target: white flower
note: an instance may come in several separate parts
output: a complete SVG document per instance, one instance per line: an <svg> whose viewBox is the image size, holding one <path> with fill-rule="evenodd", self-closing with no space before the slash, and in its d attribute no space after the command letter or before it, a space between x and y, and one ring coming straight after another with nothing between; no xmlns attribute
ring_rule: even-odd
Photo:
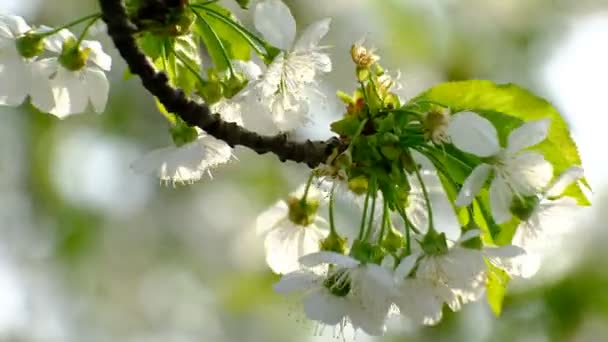
<svg viewBox="0 0 608 342"><path fill-rule="evenodd" d="M299 190L291 194L287 201L279 201L269 209L258 216L256 223L256 229L258 234L263 237L267 263L274 272L280 274L286 274L300 269L299 259L305 255L319 251L320 243L328 234L328 224L323 218L317 215L318 207L322 199L322 193L311 185L303 207L300 202L304 194L305 187L301 186Z"/></svg>
<svg viewBox="0 0 608 342"><path fill-rule="evenodd" d="M493 159L493 161L481 164L476 167L465 181L455 203L460 206L468 206L480 190L493 171L494 177L490 187L490 198L492 214L498 224L508 221L511 217L510 209L514 196L518 197L535 195L547 185L552 177L552 165L546 160L540 152L526 150L527 148L538 144L546 138L550 123L550 119L545 119L527 122L510 133L506 148L501 148L496 130L490 121L472 112L465 112L455 115L449 122L448 133L453 143L460 150L485 158Z"/></svg>
<svg viewBox="0 0 608 342"><path fill-rule="evenodd" d="M321 265L332 265L326 273L321 274L306 270L302 270L287 274L274 286L275 291L286 294L304 291L304 311L309 318L326 325L338 325L342 328L348 323L370 335L376 336L384 334L386 326L386 319L392 304L391 298L394 292L394 283L390 272L382 266L369 263L361 263L357 260L347 256L331 252L320 252L304 256L300 260L301 264L308 267L317 267Z"/></svg>
<svg viewBox="0 0 608 342"><path fill-rule="evenodd" d="M543 254L553 246L557 244L561 235L567 231L575 223L570 218L579 207L574 199L570 197L553 198L561 195L568 186L583 176L583 169L577 166L573 166L562 173L543 195L539 202L533 209L527 219L523 220L518 227L512 241L512 244L523 248L527 254L521 262L523 266L523 272L525 277L532 276L538 271Z"/></svg>
<svg viewBox="0 0 608 342"><path fill-rule="evenodd" d="M255 27L269 43L283 50L269 66L264 76L255 86L263 105L270 113L276 126L283 131L287 131L297 128L309 121L308 110L308 92L317 92L315 78L319 72L324 73L330 72L332 68L331 60L327 54L321 52L322 48L318 46L319 42L328 32L331 19L324 19L309 26L295 43L296 29L296 23L288 7L279 0L266 0L256 4L254 18Z"/></svg>
<svg viewBox="0 0 608 342"><path fill-rule="evenodd" d="M479 299L483 293L487 278L487 268L485 260L502 269L512 276L516 276L520 274L519 270L514 263L516 259L524 254L523 250L515 246L487 247L480 250L463 247L461 243L479 235L479 231L472 230L462 235L460 239L444 253L431 255L418 251L404 258L396 269L394 274L400 294L395 298L395 302L400 309L400 313L418 323L429 325L437 324L441 320L443 303L447 304L453 312L459 311L462 305ZM416 265L415 273L411 274Z"/></svg>
<svg viewBox="0 0 608 342"><path fill-rule="evenodd" d="M210 169L228 162L232 157L232 148L224 142L215 138L197 128L198 139L180 146L171 146L152 151L133 163L131 167L136 173L156 173L163 183L181 184L192 183L199 180L206 174L210 174ZM233 122L242 125L241 112L241 107L239 103L225 101L221 101L211 106L211 111L220 113L222 119L228 122Z"/></svg>
<svg viewBox="0 0 608 342"><path fill-rule="evenodd" d="M64 118L69 115L84 112L90 100L95 112L100 113L104 111L108 97L109 89L109 84L104 71L109 71L111 67L111 57L103 51L100 43L96 41L83 40L78 48L78 53L68 57L66 62L64 46L76 43L76 39L68 30L63 30L48 38L48 49L61 55L57 58L47 58L36 61L33 65L34 77L45 85L47 89L41 89L31 93L32 104L42 111L52 114L60 118ZM68 68L67 63L74 63Z"/></svg>
<svg viewBox="0 0 608 342"><path fill-rule="evenodd" d="M0 15L0 81L0 105L17 106L21 104L27 96L31 93L33 88L40 88L41 82L32 79L32 62L36 60L36 55L29 58L22 56L17 47L17 40L32 30L21 17L9 15Z"/></svg>

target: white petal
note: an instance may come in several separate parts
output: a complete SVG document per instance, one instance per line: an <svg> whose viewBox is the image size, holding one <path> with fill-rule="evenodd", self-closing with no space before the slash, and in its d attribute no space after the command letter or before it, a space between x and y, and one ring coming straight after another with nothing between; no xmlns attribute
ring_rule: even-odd
<svg viewBox="0 0 608 342"><path fill-rule="evenodd" d="M247 80L255 80L259 78L262 74L262 70L255 62L251 61L232 60L233 67L237 73L242 73Z"/></svg>
<svg viewBox="0 0 608 342"><path fill-rule="evenodd" d="M327 234L311 225L306 227L296 225L287 220L275 229L270 231L265 238L266 260L268 265L275 273L282 274L286 274L298 270L300 266L299 258L319 251L319 243Z"/></svg>
<svg viewBox="0 0 608 342"><path fill-rule="evenodd" d="M22 17L11 15L0 14L0 31L1 35L7 38L13 38L20 35L25 33L31 30L31 28L25 21ZM8 34L10 31L10 35Z"/></svg>
<svg viewBox="0 0 608 342"><path fill-rule="evenodd" d="M110 71L112 62L111 56L104 52L101 43L97 41L85 40L81 42L82 49L90 49L89 59L98 66L102 69L106 71Z"/></svg>
<svg viewBox="0 0 608 342"><path fill-rule="evenodd" d="M356 260L348 256L343 255L338 253L326 251L322 251L315 253L305 255L299 260L302 265L308 267L314 267L323 264L332 264L347 268L352 268L357 267L360 263Z"/></svg>
<svg viewBox="0 0 608 342"><path fill-rule="evenodd" d="M531 121L525 123L511 132L508 138L507 149L508 153L515 153L521 150L538 144L546 139L551 122L549 118L546 119Z"/></svg>
<svg viewBox="0 0 608 342"><path fill-rule="evenodd" d="M30 91L31 81L31 65L18 55L19 54L11 52L0 53L0 105L15 106L19 106L24 100Z"/></svg>
<svg viewBox="0 0 608 342"><path fill-rule="evenodd" d="M510 220L512 216L510 209L513 198L513 194L510 188L505 182L502 177L496 176L492 182L490 189L490 199L491 211L494 219L496 223L501 224L506 222Z"/></svg>
<svg viewBox="0 0 608 342"><path fill-rule="evenodd" d="M584 171L582 167L578 166L572 166L564 171L552 184L546 192L545 195L548 197L555 197L561 195L565 190L569 186L576 181L584 177Z"/></svg>
<svg viewBox="0 0 608 342"><path fill-rule="evenodd" d="M313 52L311 55L315 68L315 69L324 73L328 73L332 71L332 62L329 56L329 55L323 53Z"/></svg>
<svg viewBox="0 0 608 342"><path fill-rule="evenodd" d="M62 29L57 33L47 37L46 36L44 40L45 48L50 51L57 53L61 53L63 46L63 42L67 40L75 37L70 31L66 29Z"/></svg>
<svg viewBox="0 0 608 342"><path fill-rule="evenodd" d="M477 229L471 229L473 230L469 230L462 234L459 239L458 242L459 243L465 242L469 240L480 236L481 232L481 230Z"/></svg>
<svg viewBox="0 0 608 342"><path fill-rule="evenodd" d="M410 319L416 324L435 325L442 319L442 313L443 301L438 289L430 282L418 279L408 279L401 285L400 294L396 299L396 303L404 316Z"/></svg>
<svg viewBox="0 0 608 342"><path fill-rule="evenodd" d="M525 273L523 270L524 266L520 263L526 259L522 258L527 254L522 248L512 245L496 247L487 247L482 250L484 254L490 263L503 270L511 276L522 276L530 272L528 269Z"/></svg>
<svg viewBox="0 0 608 342"><path fill-rule="evenodd" d="M546 160L542 154L536 151L524 151L506 160L504 170L505 179L517 194L528 196L536 194L544 189L549 183L553 176L553 167L551 163Z"/></svg>
<svg viewBox="0 0 608 342"><path fill-rule="evenodd" d="M48 112L60 118L64 118L69 115L84 112L88 103L88 91L83 79L84 74L78 71L73 72L63 68L64 67L59 67L55 76L50 82L55 102L55 107Z"/></svg>
<svg viewBox="0 0 608 342"><path fill-rule="evenodd" d="M266 235L270 230L274 229L277 224L283 219L287 219L288 211L288 207L286 203L281 200L274 205L270 208L259 215L256 220L256 233L262 236Z"/></svg>
<svg viewBox="0 0 608 342"><path fill-rule="evenodd" d="M296 23L288 7L281 0L265 0L256 5L254 13L254 24L257 29L269 43L283 50L289 50L294 42L296 33Z"/></svg>
<svg viewBox="0 0 608 342"><path fill-rule="evenodd" d="M490 121L473 112L463 112L454 115L450 120L447 131L453 144L459 149L465 152L473 154L482 157L487 157L495 155L500 151L500 146L496 129Z"/></svg>
<svg viewBox="0 0 608 342"><path fill-rule="evenodd" d="M406 257L402 259L399 265L394 272L394 276L397 281L401 281L405 279L409 275L413 269L420 255L419 253L415 253Z"/></svg>
<svg viewBox="0 0 608 342"><path fill-rule="evenodd" d="M56 72L58 67L57 60L49 58L36 61L31 65L32 79L30 93L31 101L32 105L38 108L42 112L49 113L55 106L55 102L49 78Z"/></svg>
<svg viewBox="0 0 608 342"><path fill-rule="evenodd" d="M287 294L304 290L311 288L315 284L318 277L314 274L309 272L293 272L282 276L279 282L275 283L273 286L273 290L279 293L283 294Z"/></svg>
<svg viewBox="0 0 608 342"><path fill-rule="evenodd" d="M109 83L104 72L96 68L87 68L83 70L86 80L86 85L85 86L88 93L88 98L89 98L96 113L100 113L104 112L106 105L108 97L109 91Z"/></svg>
<svg viewBox="0 0 608 342"><path fill-rule="evenodd" d="M298 39L294 48L294 51L299 52L304 52L312 50L317 48L321 40L328 33L330 26L331 20L329 17L324 19L316 22L307 27Z"/></svg>
<svg viewBox="0 0 608 342"><path fill-rule="evenodd" d="M459 206L466 206L470 205L473 199L479 192L485 183L489 176L492 169L491 165L485 164L480 164L475 168L467 178L464 183L454 203Z"/></svg>
<svg viewBox="0 0 608 342"><path fill-rule="evenodd" d="M306 315L312 320L318 321L328 325L336 325L342 322L348 311L348 306L344 298L331 295L327 289L323 288L319 288L307 295L304 300L303 304Z"/></svg>

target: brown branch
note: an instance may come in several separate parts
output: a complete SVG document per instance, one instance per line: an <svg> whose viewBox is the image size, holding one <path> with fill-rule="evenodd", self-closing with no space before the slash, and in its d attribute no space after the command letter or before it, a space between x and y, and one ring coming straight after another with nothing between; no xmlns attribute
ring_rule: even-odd
<svg viewBox="0 0 608 342"><path fill-rule="evenodd" d="M300 163L304 163L313 168L325 162L334 148L339 145L338 140L334 138L324 141L312 141L298 142L288 141L286 133L273 136L263 136L235 124L223 121L218 114L212 114L208 106L204 104L200 104L188 99L182 90L169 85L167 77L165 73L157 71L137 45L133 35L137 29L129 20L122 0L99 0L103 15L103 19L107 25L109 34L118 50L132 72L140 77L145 88L161 102L168 111L176 114L189 125L198 127L212 136L225 142L232 147L240 145L250 148L259 154L273 153L282 161L289 160Z"/></svg>

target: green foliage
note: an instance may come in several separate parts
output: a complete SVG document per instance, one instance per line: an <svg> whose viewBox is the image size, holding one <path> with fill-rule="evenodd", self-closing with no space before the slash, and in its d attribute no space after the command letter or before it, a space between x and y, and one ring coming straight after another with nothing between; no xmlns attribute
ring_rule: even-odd
<svg viewBox="0 0 608 342"><path fill-rule="evenodd" d="M496 316L500 315L502 310L505 294L506 287L509 283L510 279L509 275L503 270L495 266L488 262L486 262L488 269L488 276L486 288L487 290L487 297L490 307Z"/></svg>
<svg viewBox="0 0 608 342"><path fill-rule="evenodd" d="M432 88L416 98L412 102L429 102L449 108L454 114L463 111L473 111L485 117L495 125L500 139L503 144L512 129L519 126L524 122L546 118L551 118L551 124L547 140L532 148L541 151L547 160L553 164L555 177L571 166L581 164L576 145L570 135L566 122L554 107L545 100L514 84L497 85L490 81L473 80L467 81L443 83ZM566 190L565 195L575 198L582 206L591 204L577 185L573 185Z"/></svg>

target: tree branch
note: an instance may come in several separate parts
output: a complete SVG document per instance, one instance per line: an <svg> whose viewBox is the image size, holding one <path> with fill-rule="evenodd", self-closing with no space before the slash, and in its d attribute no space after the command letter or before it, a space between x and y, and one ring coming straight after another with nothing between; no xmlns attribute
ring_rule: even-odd
<svg viewBox="0 0 608 342"><path fill-rule="evenodd" d="M304 163L313 168L325 162L334 148L339 145L338 139L334 138L324 141L312 141L298 142L288 141L286 133L273 136L263 136L235 124L223 121L219 115L211 113L207 105L197 103L187 98L182 90L169 85L167 77L165 73L157 71L143 52L139 49L133 36L137 29L129 20L122 0L99 0L103 15L103 19L107 25L109 34L122 57L126 62L132 73L140 77L145 88L161 102L168 111L176 114L189 125L198 127L212 136L225 142L232 147L239 145L246 146L259 154L274 153L282 162L289 160L300 163Z"/></svg>

